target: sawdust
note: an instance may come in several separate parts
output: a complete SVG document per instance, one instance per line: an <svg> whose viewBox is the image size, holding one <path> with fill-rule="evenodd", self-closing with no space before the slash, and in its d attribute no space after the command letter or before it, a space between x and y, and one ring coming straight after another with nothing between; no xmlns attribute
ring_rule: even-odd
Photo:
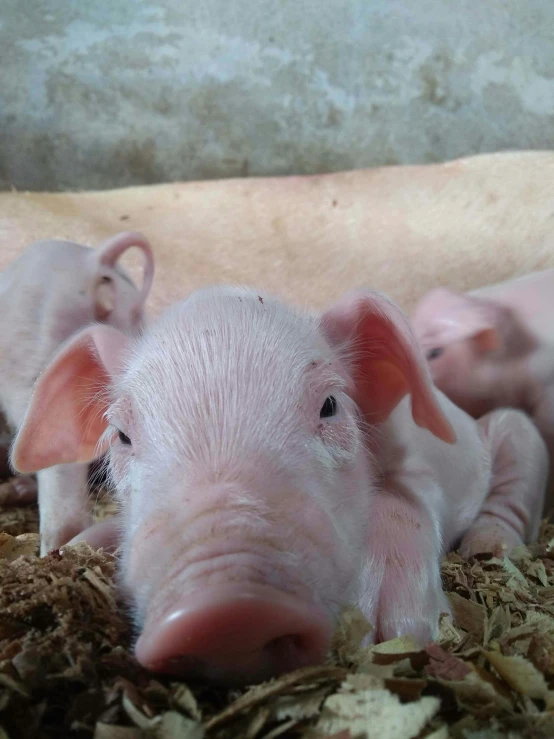
<svg viewBox="0 0 554 739"><path fill-rule="evenodd" d="M309 739L448 739L534 739L554 737L554 525L543 525L539 543L516 551L511 559L481 558L467 562L453 552L443 561L443 580L453 608L453 617L443 617L438 642L422 650L408 637L371 647L360 646L370 627L355 609L345 611L326 665L297 671L276 680L238 692L185 683L149 674L136 664L131 649L133 635L125 609L114 589L115 558L81 544L38 559L37 517L35 508L0 508L0 614L0 738L69 737L103 739L202 739L302 737ZM113 513L113 503L104 498L96 513L99 519Z"/></svg>
<svg viewBox="0 0 554 739"><path fill-rule="evenodd" d="M0 506L0 531L15 536L27 533L37 533L39 529L39 524L38 511L35 506L16 507L10 506L4 507Z"/></svg>

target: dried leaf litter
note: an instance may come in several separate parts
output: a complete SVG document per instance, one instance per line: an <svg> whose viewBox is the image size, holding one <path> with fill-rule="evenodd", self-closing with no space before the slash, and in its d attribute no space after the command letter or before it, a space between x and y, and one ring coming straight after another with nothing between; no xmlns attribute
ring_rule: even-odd
<svg viewBox="0 0 554 739"><path fill-rule="evenodd" d="M369 648L359 647L370 626L356 610L345 611L326 665L301 670L243 691L229 691L196 684L186 684L147 673L137 665L130 650L133 636L125 610L114 588L115 558L82 544L39 558L36 508L0 508L0 610L0 738L89 737L96 739L133 739L141 737L168 739L304 737L308 739L422 739L554 738L554 525L543 524L539 544L517 549L510 559L487 557L465 561L453 552L445 558L442 569L444 584L452 605L453 617L442 617L439 640L422 651L410 638L397 639ZM105 501L97 510L98 518L111 514L114 505Z"/></svg>

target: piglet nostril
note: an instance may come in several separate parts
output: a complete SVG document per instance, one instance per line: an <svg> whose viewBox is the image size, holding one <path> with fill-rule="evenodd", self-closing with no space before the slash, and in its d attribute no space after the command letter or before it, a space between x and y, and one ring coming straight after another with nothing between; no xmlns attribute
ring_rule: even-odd
<svg viewBox="0 0 554 739"><path fill-rule="evenodd" d="M285 635L273 639L266 644L264 649L271 663L277 666L277 672L286 672L304 664L305 658L309 656L314 645L310 644L310 639L302 635Z"/></svg>
<svg viewBox="0 0 554 739"><path fill-rule="evenodd" d="M296 635L287 635L278 637L270 641L264 648L270 653L282 654L289 653L293 653L297 651L302 651L303 644L305 640L300 636Z"/></svg>
<svg viewBox="0 0 554 739"><path fill-rule="evenodd" d="M147 622L136 648L137 657L143 665L155 671L190 677L197 677L224 684L243 684L269 678L297 668L321 663L330 641L330 625L327 619L316 607L297 598L260 585L230 585L225 587L191 594L163 619L154 623Z"/></svg>

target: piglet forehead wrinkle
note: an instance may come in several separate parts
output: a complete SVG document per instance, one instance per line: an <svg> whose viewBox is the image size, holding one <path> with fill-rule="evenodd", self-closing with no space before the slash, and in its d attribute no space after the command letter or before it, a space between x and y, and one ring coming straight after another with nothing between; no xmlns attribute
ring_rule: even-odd
<svg viewBox="0 0 554 739"><path fill-rule="evenodd" d="M186 567L203 562L207 565L215 563L215 558L242 552L264 557L276 557L274 567L280 558L289 558L292 538L301 539L303 549L322 554L335 546L336 531L332 519L312 505L301 512L292 507L295 501L287 495L280 510L270 505L258 507L234 504L228 500L216 501L209 506L180 517L169 511L158 512L136 530L131 541L128 563L128 579L133 582L144 580L144 563L159 546L171 547L173 553L172 576L176 576ZM292 504L287 507L287 497Z"/></svg>

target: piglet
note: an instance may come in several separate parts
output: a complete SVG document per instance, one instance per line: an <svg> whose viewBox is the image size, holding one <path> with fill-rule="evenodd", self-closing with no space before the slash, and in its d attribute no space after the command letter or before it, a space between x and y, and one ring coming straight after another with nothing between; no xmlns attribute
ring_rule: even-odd
<svg viewBox="0 0 554 739"><path fill-rule="evenodd" d="M39 380L13 450L12 464L24 473L54 465L84 463L103 451L109 454L109 471L120 505L120 516L82 534L95 545L121 533L121 582L132 603L139 633L136 656L149 669L230 684L253 681L323 660L338 615L346 604L356 603L374 627L374 639L386 639L410 633L424 642L436 636L440 612L449 612L441 584L439 556L458 541L467 556L482 550L501 552L536 536L547 468L545 447L533 424L520 411L495 411L478 424L433 387L426 364L404 314L386 298L372 291L349 294L321 315L300 312L263 293L244 288L206 287L171 307L134 340L108 326L85 329L62 347Z"/></svg>
<svg viewBox="0 0 554 739"><path fill-rule="evenodd" d="M32 244L0 276L0 310L3 322L3 330L0 336L0 407L11 428L17 428L23 421L35 381L61 344L76 331L95 322L109 323L126 334L142 329L144 304L152 283L154 268L152 251L149 243L142 234L127 232L114 236L97 249L62 240L43 241ZM38 491L40 518L41 550L43 554L65 543L91 523L86 509L88 465L71 463L53 466L38 472ZM117 262L121 255L131 247L138 247L144 255L144 278L140 291ZM29 499L36 491L36 482L30 478L21 478L14 482L12 502ZM87 386L88 378L77 369L73 390L82 398L101 389L97 386ZM56 382L63 386L68 379L59 373ZM54 419L45 418L46 423L55 425Z"/></svg>
<svg viewBox="0 0 554 739"><path fill-rule="evenodd" d="M434 382L454 402L476 418L495 409L509 407L521 409L532 418L544 438L550 454L551 466L554 459L554 268L462 294L443 287L432 290L417 305L412 317L414 331L425 352ZM554 506L554 480L551 474L544 510L549 513Z"/></svg>

